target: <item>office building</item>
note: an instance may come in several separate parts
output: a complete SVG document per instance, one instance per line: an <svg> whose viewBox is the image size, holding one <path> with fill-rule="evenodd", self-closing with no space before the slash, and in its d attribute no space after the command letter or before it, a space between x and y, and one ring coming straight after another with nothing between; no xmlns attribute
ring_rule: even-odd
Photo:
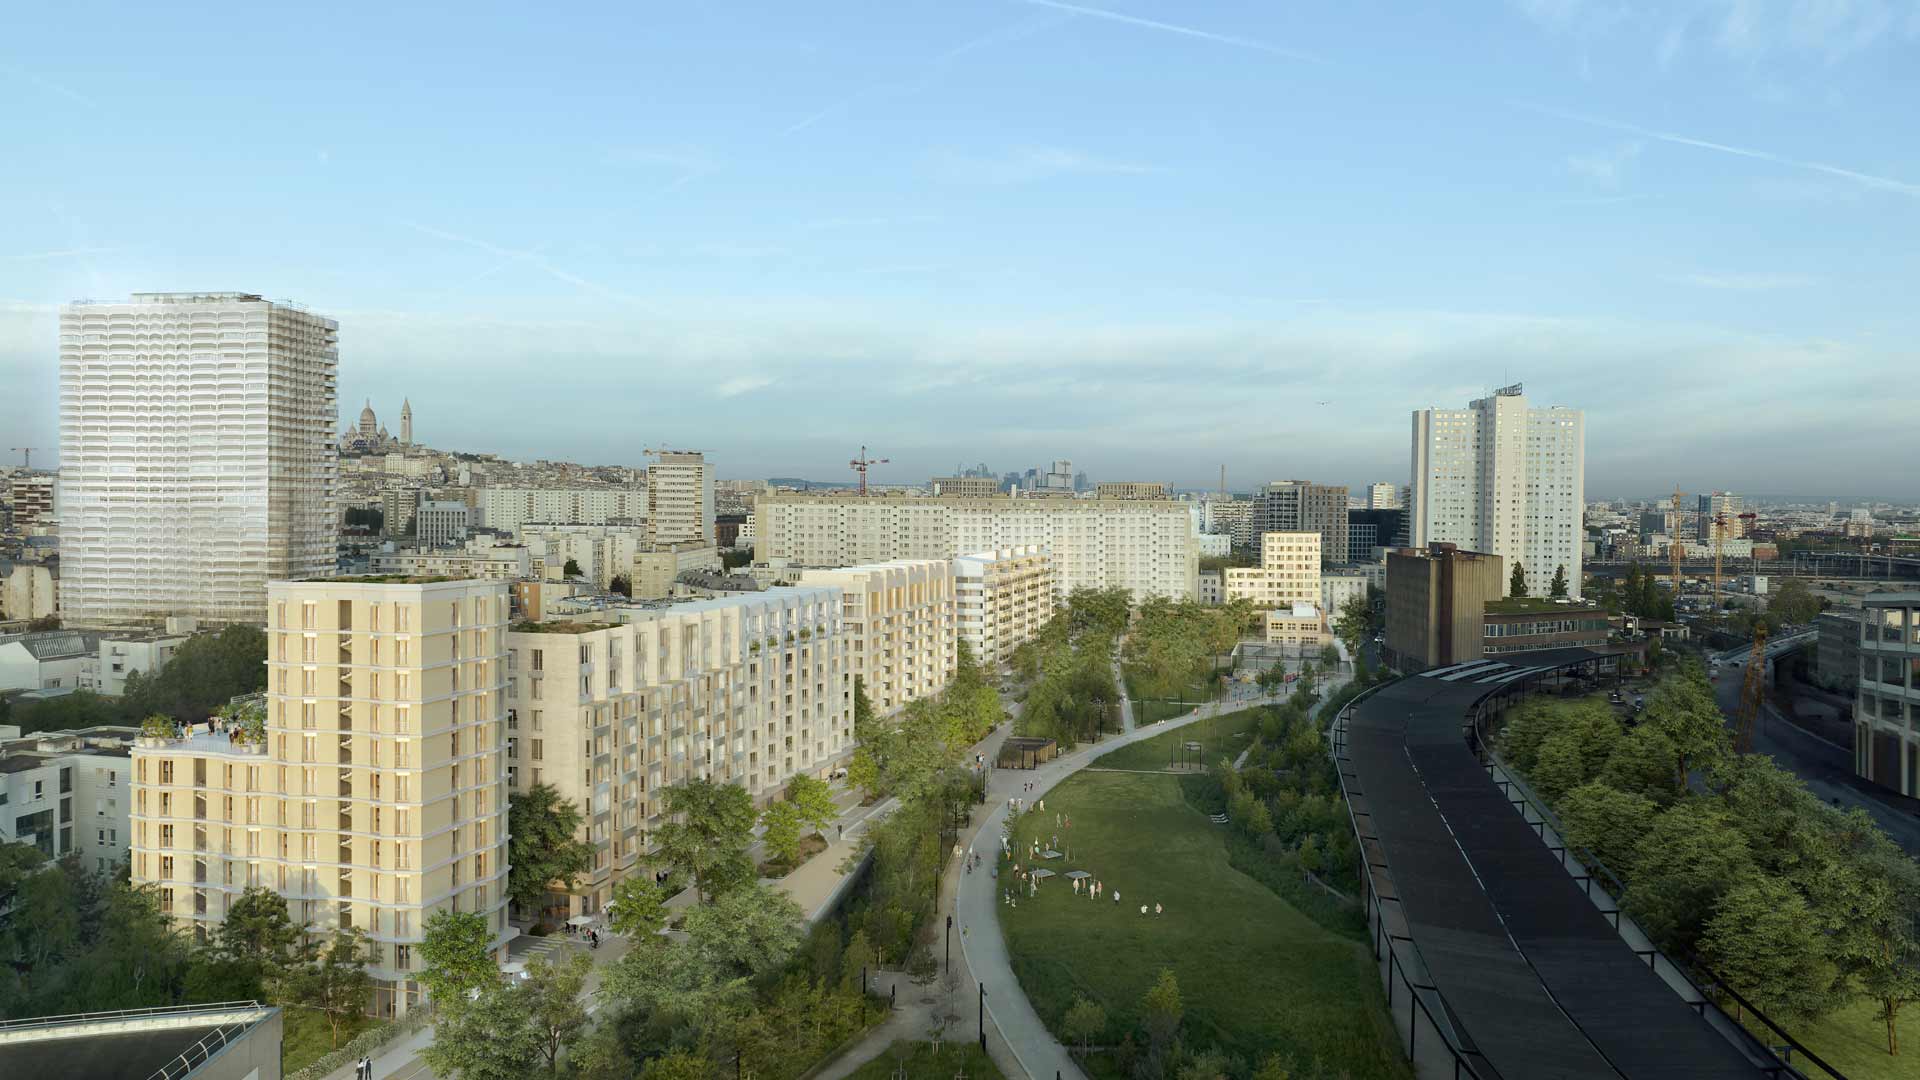
<svg viewBox="0 0 1920 1080"><path fill-rule="evenodd" d="M1269 533L1317 532L1321 538L1320 553L1329 562L1345 561L1349 546L1348 519L1348 488L1344 485L1325 485L1297 480L1272 482L1256 495L1252 513L1253 539L1257 555L1263 537Z"/></svg>
<svg viewBox="0 0 1920 1080"><path fill-rule="evenodd" d="M1886 592L1866 595L1862 602L1854 747L1856 775L1904 795L1920 798L1920 592Z"/></svg>
<svg viewBox="0 0 1920 1080"><path fill-rule="evenodd" d="M464 501L438 500L423 500L418 505L414 520L414 531L418 544L425 548L446 548L460 544L466 539L469 525L469 508Z"/></svg>
<svg viewBox="0 0 1920 1080"><path fill-rule="evenodd" d="M1107 499L1160 500L1171 498L1170 484L1158 482L1104 482L1095 485L1095 498Z"/></svg>
<svg viewBox="0 0 1920 1080"><path fill-rule="evenodd" d="M1812 623L1818 635L1813 660L1813 681L1832 692L1849 693L1857 692L1861 672L1860 647L1863 636L1860 624L1862 612L1858 609L1836 608L1818 613Z"/></svg>
<svg viewBox="0 0 1920 1080"><path fill-rule="evenodd" d="M1322 536L1318 531L1273 532L1262 534L1260 547L1262 564L1256 568L1225 568L1225 600L1245 599L1265 612L1266 641L1270 644L1317 647L1326 641L1321 582Z"/></svg>
<svg viewBox="0 0 1920 1080"><path fill-rule="evenodd" d="M1055 592L1051 554L1042 546L1023 545L959 556L954 561L957 633L983 667L1006 662L1013 650L1033 637L1053 617Z"/></svg>
<svg viewBox="0 0 1920 1080"><path fill-rule="evenodd" d="M84 869L96 873L111 873L125 861L130 845L131 774L129 752L138 728L104 726L22 735L17 727L0 727L0 842L30 844L54 860L72 855Z"/></svg>
<svg viewBox="0 0 1920 1080"><path fill-rule="evenodd" d="M1400 509L1351 509L1347 511L1348 529L1348 543L1344 561L1351 563L1379 562L1384 557L1384 549L1407 546L1407 513Z"/></svg>
<svg viewBox="0 0 1920 1080"><path fill-rule="evenodd" d="M1389 665L1407 674L1483 657L1484 617L1487 603L1505 596L1504 562L1499 556L1462 550L1452 545L1436 544L1426 548L1396 549L1387 556L1385 654Z"/></svg>
<svg viewBox="0 0 1920 1080"><path fill-rule="evenodd" d="M270 888L286 898L295 923L318 935L354 927L368 934L375 1015L399 1015L420 1001L421 943L427 918L440 910L479 913L499 959L514 932L506 919L507 819L505 712L507 585L503 582L449 581L395 582L345 577L331 581L275 582L268 585L268 680L264 744L235 741L224 735L140 739L133 752L132 881L157 887L163 911L203 940L217 929L235 898L249 885Z"/></svg>
<svg viewBox="0 0 1920 1080"><path fill-rule="evenodd" d="M564 917L603 912L613 884L636 869L656 847L666 789L691 777L741 785L759 802L770 800L795 775L827 776L853 746L846 637L840 622L841 593L833 587L791 587L656 608L611 608L593 622L562 620L520 626L508 634L508 783L516 792L547 783L583 812L582 838L594 848L592 867L568 894L550 894L548 911Z"/></svg>
<svg viewBox="0 0 1920 1080"><path fill-rule="evenodd" d="M1716 520L1719 524L1719 535L1724 538L1740 538L1746 535L1746 522L1739 516L1742 511L1742 501L1740 496L1725 492L1708 493L1697 496L1696 533L1699 540L1710 542L1715 538Z"/></svg>
<svg viewBox="0 0 1920 1080"><path fill-rule="evenodd" d="M1519 383L1472 402L1464 409L1426 409L1412 413L1413 494L1411 544L1418 549L1439 542L1500 557L1506 565L1522 565L1529 595L1545 595L1557 570L1564 568L1571 598L1581 596L1584 531L1584 413L1564 407L1530 408Z"/></svg>
<svg viewBox="0 0 1920 1080"><path fill-rule="evenodd" d="M1012 497L969 499L769 493L756 499L756 559L776 566L835 567L902 559L953 559L957 554L1029 546L1045 548L1051 553L1057 602L1076 588L1125 588L1137 599L1158 595L1173 599L1192 599L1197 587L1198 560L1186 505L1171 501Z"/></svg>
<svg viewBox="0 0 1920 1080"><path fill-rule="evenodd" d="M929 489L933 495L955 497L990 497L998 493L998 482L990 477L936 477L929 480Z"/></svg>
<svg viewBox="0 0 1920 1080"><path fill-rule="evenodd" d="M798 584L837 587L842 591L842 622L848 659L849 692L853 676L861 679L870 704L879 715L893 714L910 702L940 693L951 677L956 660L957 626L955 572L952 560L904 560L839 569L803 571Z"/></svg>
<svg viewBox="0 0 1920 1080"><path fill-rule="evenodd" d="M1390 482L1377 482L1368 486L1365 510L1397 510L1403 508L1398 487Z"/></svg>
<svg viewBox="0 0 1920 1080"><path fill-rule="evenodd" d="M244 293L139 293L126 303L73 303L62 308L60 318L62 609L69 622L114 621L159 614L189 616L211 623L259 622L264 616L267 581L332 573L338 524L334 509L337 323L292 306Z"/></svg>
<svg viewBox="0 0 1920 1080"><path fill-rule="evenodd" d="M711 545L716 542L713 471L700 452L663 451L648 471L648 518L654 543L670 544L697 542Z"/></svg>

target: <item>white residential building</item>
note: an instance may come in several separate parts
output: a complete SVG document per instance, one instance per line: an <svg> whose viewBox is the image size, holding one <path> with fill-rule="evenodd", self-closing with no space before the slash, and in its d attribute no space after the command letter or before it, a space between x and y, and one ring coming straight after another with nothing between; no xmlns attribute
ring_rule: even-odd
<svg viewBox="0 0 1920 1080"><path fill-rule="evenodd" d="M330 575L335 560L336 399L337 323L297 308L244 293L139 293L126 303L73 303L62 308L60 318L62 610L70 622L112 621L161 613L223 623L261 621L267 580Z"/></svg>
<svg viewBox="0 0 1920 1080"><path fill-rule="evenodd" d="M470 514L468 505L463 501L447 500L422 500L417 507L414 518L414 534L420 546L430 548L446 548L460 543L467 538Z"/></svg>
<svg viewBox="0 0 1920 1080"><path fill-rule="evenodd" d="M1366 508L1375 510L1384 509L1398 509L1402 506L1398 487L1390 482L1377 482L1370 485L1367 490Z"/></svg>
<svg viewBox="0 0 1920 1080"><path fill-rule="evenodd" d="M1185 504L1168 500L1117 500L999 496L991 498L770 494L756 499L756 560L795 567L834 567L907 558L951 559L962 553L1030 546L1046 548L1051 554L1057 600L1078 588L1125 588L1137 599L1153 596L1191 600L1197 591L1198 555Z"/></svg>
<svg viewBox="0 0 1920 1080"><path fill-rule="evenodd" d="M151 676L168 663L177 649L189 639L189 634L154 631L143 633L112 633L101 636L98 647L94 689L103 694L118 696L124 695L128 678L136 672Z"/></svg>
<svg viewBox="0 0 1920 1080"><path fill-rule="evenodd" d="M64 731L20 734L17 728L0 728L0 842L31 843L52 859L73 855L86 870L97 873L113 872L125 860L130 846L131 770L128 754L138 728L105 726Z"/></svg>
<svg viewBox="0 0 1920 1080"><path fill-rule="evenodd" d="M1321 573L1321 594L1319 606L1325 612L1330 624L1339 618L1344 605L1353 597L1366 598L1371 577L1367 573L1341 568L1328 568Z"/></svg>
<svg viewBox="0 0 1920 1080"><path fill-rule="evenodd" d="M1316 647L1324 641L1325 617L1322 607L1321 566L1321 533L1317 531L1267 532L1261 536L1261 566L1252 568L1228 568L1224 571L1226 600L1247 599L1257 608L1265 610L1266 641L1270 644Z"/></svg>
<svg viewBox="0 0 1920 1080"><path fill-rule="evenodd" d="M26 634L0 643L0 690L16 689L91 690L97 689L99 633L71 630L54 630Z"/></svg>
<svg viewBox="0 0 1920 1080"><path fill-rule="evenodd" d="M1584 413L1566 407L1530 408L1519 383L1472 402L1466 409L1426 409L1412 413L1413 504L1410 508L1412 546L1423 549L1435 542L1452 543L1463 549L1501 556L1507 566L1522 565L1530 595L1545 596L1557 569L1565 568L1571 598L1580 598L1584 533Z"/></svg>
<svg viewBox="0 0 1920 1080"><path fill-rule="evenodd" d="M948 683L956 662L957 625L955 571L952 560L903 560L840 569L808 570L801 575L800 585L838 586L843 594L842 618L850 662L847 666L849 695L853 677L861 678L869 701L879 715L892 714L913 700L937 694Z"/></svg>
<svg viewBox="0 0 1920 1080"><path fill-rule="evenodd" d="M520 535L528 524L576 525L639 524L646 521L649 493L646 487L511 488L506 487L486 487L477 492L479 519L475 524Z"/></svg>
<svg viewBox="0 0 1920 1080"><path fill-rule="evenodd" d="M669 544L691 542L716 543L713 469L699 452L661 451L656 463L648 469L649 522L655 543Z"/></svg>
<svg viewBox="0 0 1920 1080"><path fill-rule="evenodd" d="M1214 570L1212 571L1202 571L1199 576L1198 602L1205 605L1214 606L1222 605L1227 601L1222 571Z"/></svg>
<svg viewBox="0 0 1920 1080"><path fill-rule="evenodd" d="M610 587L615 576L631 576L636 556L652 548L649 529L642 525L529 525L522 527L521 538L530 553L533 576L554 579L562 578L568 561L576 563L583 577L604 589Z"/></svg>
<svg viewBox="0 0 1920 1080"><path fill-rule="evenodd" d="M1051 552L1039 545L1024 545L959 556L954 562L958 638L966 643L978 663L988 667L1005 661L1017 647L1033 637L1053 617L1055 592Z"/></svg>
<svg viewBox="0 0 1920 1080"><path fill-rule="evenodd" d="M473 538L460 548L419 550L409 549L373 553L369 557L369 572L375 575L389 575L511 581L533 576L533 566L529 551L525 546L492 543L490 538Z"/></svg>

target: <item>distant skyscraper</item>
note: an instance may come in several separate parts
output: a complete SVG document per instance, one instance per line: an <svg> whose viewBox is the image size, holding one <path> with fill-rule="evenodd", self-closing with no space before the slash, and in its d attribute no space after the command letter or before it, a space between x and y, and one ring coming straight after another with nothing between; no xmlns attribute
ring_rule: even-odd
<svg viewBox="0 0 1920 1080"><path fill-rule="evenodd" d="M224 623L264 619L267 581L329 576L335 559L336 398L337 324L331 320L246 293L136 293L127 304L70 304L61 311L62 609L67 618L84 623L164 613Z"/></svg>
<svg viewBox="0 0 1920 1080"><path fill-rule="evenodd" d="M1502 556L1508 566L1522 564L1530 594L1545 595L1557 568L1565 567L1570 597L1580 597L1584 499L1584 413L1564 407L1530 408L1518 383L1458 410L1428 409L1412 413L1412 543L1416 548L1443 541L1469 550Z"/></svg>
<svg viewBox="0 0 1920 1080"><path fill-rule="evenodd" d="M1390 482L1379 482L1369 485L1366 510L1389 510L1402 508L1398 488Z"/></svg>

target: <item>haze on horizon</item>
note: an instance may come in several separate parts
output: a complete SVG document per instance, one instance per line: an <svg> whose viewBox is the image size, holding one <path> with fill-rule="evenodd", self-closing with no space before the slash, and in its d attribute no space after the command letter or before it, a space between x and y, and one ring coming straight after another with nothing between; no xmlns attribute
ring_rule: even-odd
<svg viewBox="0 0 1920 1080"><path fill-rule="evenodd" d="M1907 136L1920 87L1920 5L1879 0L1695 0L1657 7L1551 0L1399 11L1158 0L913 0L889 5L578 6L561 19L539 10L336 5L317 18L235 20L230 9L23 9L0 47L0 202L0 445L57 445L57 306L72 299L180 289L237 289L290 298L340 321L342 418L369 398L386 419L410 396L423 442L517 457L642 464L644 445L705 449L724 476L840 479L861 443L892 460L876 482L920 482L964 460L1007 472L1066 456L1097 479L1160 479L1192 488L1294 477L1355 484L1407 478L1410 409L1460 405L1502 383L1525 382L1532 401L1586 409L1590 496L1710 489L1920 497L1908 432L1920 407L1913 251L1920 247L1920 145Z"/></svg>

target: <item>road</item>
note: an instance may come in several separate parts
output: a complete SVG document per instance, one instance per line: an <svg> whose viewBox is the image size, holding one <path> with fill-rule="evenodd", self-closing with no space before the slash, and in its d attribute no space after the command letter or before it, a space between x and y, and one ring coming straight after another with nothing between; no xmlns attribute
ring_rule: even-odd
<svg viewBox="0 0 1920 1080"><path fill-rule="evenodd" d="M1901 804L1913 802L1885 792L1854 775L1851 750L1813 735L1787 721L1768 704L1755 728L1753 750L1771 757L1775 764L1799 777L1817 797L1844 808L1863 808L1890 837L1910 854L1920 859L1920 817ZM1723 664L1715 689L1717 702L1731 723L1737 716L1750 646L1721 654ZM1771 657L1795 647L1790 638L1769 645L1768 652Z"/></svg>

